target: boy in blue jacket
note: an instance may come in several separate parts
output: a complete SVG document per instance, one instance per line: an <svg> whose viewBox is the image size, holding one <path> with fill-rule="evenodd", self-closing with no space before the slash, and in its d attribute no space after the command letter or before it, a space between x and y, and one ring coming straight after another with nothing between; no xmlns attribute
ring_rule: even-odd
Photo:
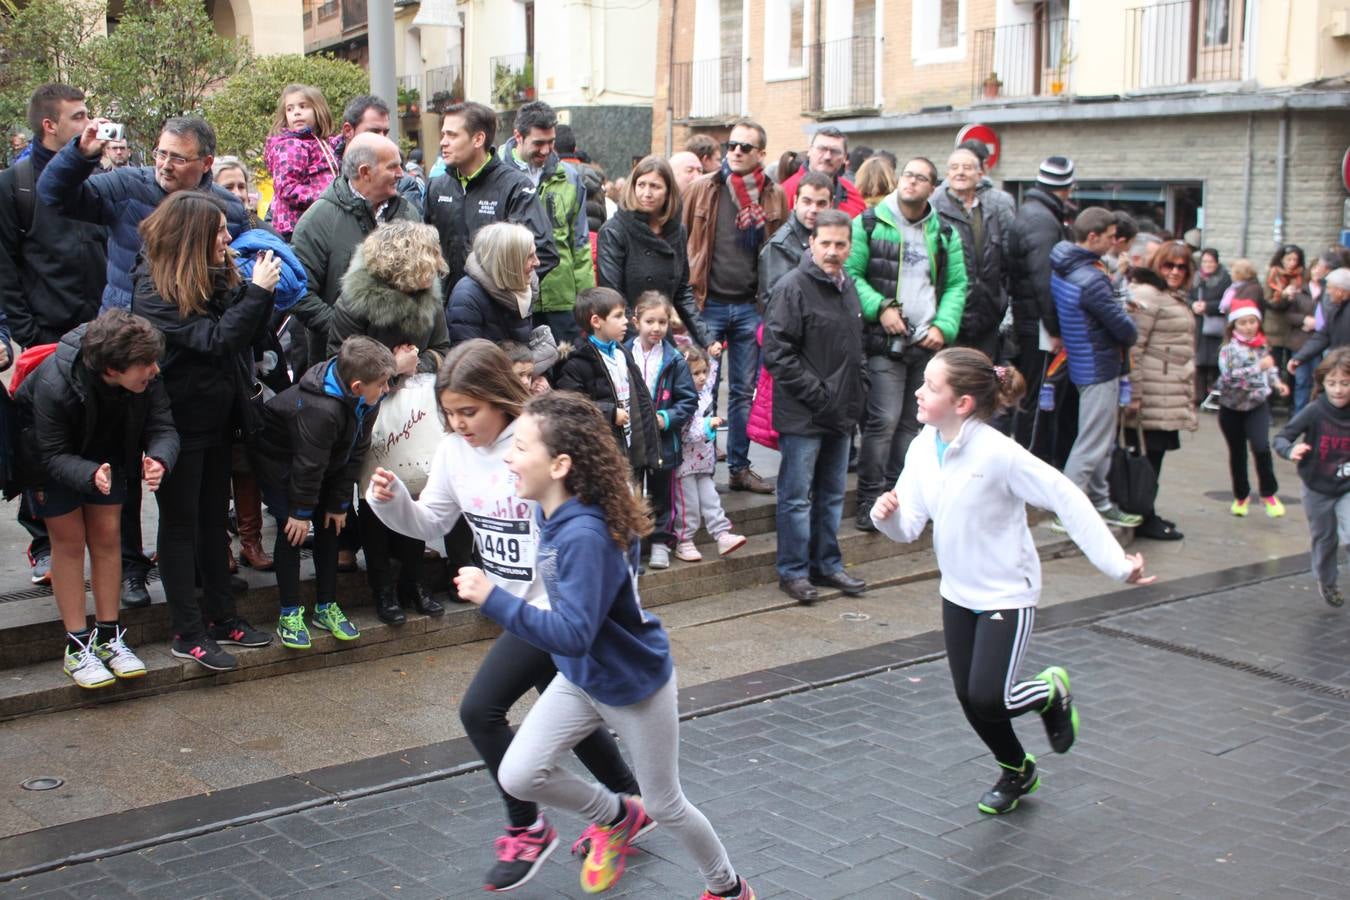
<svg viewBox="0 0 1350 900"><path fill-rule="evenodd" d="M1079 392L1078 432L1063 473L1086 494L1106 523L1134 527L1142 523L1142 517L1121 511L1110 499L1107 481L1110 456L1114 444L1125 353L1138 337L1133 321L1116 300L1109 275L1100 258L1114 245L1116 226L1115 215L1102 207L1089 207L1080 213L1072 226L1076 243L1061 241L1051 250L1051 286L1071 380Z"/></svg>
<svg viewBox="0 0 1350 900"><path fill-rule="evenodd" d="M559 671L522 723L497 772L502 789L513 796L575 812L592 822L573 848L587 848L580 883L586 894L611 888L622 875L629 847L647 815L670 831L695 860L707 886L703 899L755 900L753 890L732 868L726 851L706 818L686 799L678 778L678 716L676 680L667 635L659 620L644 614L637 592L640 538L651 526L629 488L625 464L601 414L589 401L570 392L556 392L531 399L517 421L514 446L506 460L521 498L537 501L541 535L537 559L551 608L540 609L497 587L478 568L461 568L455 582L459 594L508 631L551 654ZM642 797L618 795L598 784L588 783L557 764L560 757L602 724L615 730L632 755Z"/></svg>

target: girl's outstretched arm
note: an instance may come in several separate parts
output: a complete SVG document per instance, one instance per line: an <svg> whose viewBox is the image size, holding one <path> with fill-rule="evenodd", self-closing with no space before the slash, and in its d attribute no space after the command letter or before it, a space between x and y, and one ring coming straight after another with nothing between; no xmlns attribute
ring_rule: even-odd
<svg viewBox="0 0 1350 900"><path fill-rule="evenodd" d="M908 466L901 474L894 489L881 495L874 503L871 513L872 520L880 532L900 543L910 543L921 535L929 520L929 513L920 490L918 478Z"/></svg>

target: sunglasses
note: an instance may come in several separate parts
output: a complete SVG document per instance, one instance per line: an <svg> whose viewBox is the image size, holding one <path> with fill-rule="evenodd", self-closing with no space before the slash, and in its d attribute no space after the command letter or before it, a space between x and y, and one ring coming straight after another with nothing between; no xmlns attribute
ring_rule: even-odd
<svg viewBox="0 0 1350 900"><path fill-rule="evenodd" d="M1180 270L1184 271L1188 267L1186 262L1167 261L1160 264L1160 269L1164 271L1171 271Z"/></svg>
<svg viewBox="0 0 1350 900"><path fill-rule="evenodd" d="M743 153L748 154L763 149L754 144L746 142L727 141L724 145L724 151L728 153L734 150L738 150Z"/></svg>

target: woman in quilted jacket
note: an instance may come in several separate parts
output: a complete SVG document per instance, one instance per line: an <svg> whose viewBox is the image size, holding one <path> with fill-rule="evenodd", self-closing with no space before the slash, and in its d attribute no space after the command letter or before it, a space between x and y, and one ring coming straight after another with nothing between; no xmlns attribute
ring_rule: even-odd
<svg viewBox="0 0 1350 900"><path fill-rule="evenodd" d="M1136 424L1142 432L1145 454L1155 472L1159 474L1165 452L1180 449L1180 430L1195 431L1198 423L1194 406L1195 370L1195 316L1187 298L1187 286L1192 282L1194 266L1189 248L1180 241L1167 241L1157 248L1149 266L1131 270L1131 315L1139 335L1131 350L1131 378L1134 396L1127 410L1127 442L1138 443ZM1173 522L1161 518L1153 510L1136 529L1136 536L1160 540L1179 540L1182 536Z"/></svg>
<svg viewBox="0 0 1350 900"><path fill-rule="evenodd" d="M273 180L272 226L288 242L299 219L337 176L339 168L336 152L341 136L335 132L332 114L320 90L310 85L292 84L283 89L271 131L265 146L264 159Z"/></svg>

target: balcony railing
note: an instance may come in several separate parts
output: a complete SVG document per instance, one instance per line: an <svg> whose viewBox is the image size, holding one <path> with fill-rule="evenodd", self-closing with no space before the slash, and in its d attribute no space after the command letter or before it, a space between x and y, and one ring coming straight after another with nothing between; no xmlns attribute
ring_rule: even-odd
<svg viewBox="0 0 1350 900"><path fill-rule="evenodd" d="M344 32L355 30L366 27L368 18L367 13L367 0L341 0L342 12L342 23Z"/></svg>
<svg viewBox="0 0 1350 900"><path fill-rule="evenodd" d="M807 71L802 90L802 110L804 114L818 116L876 110L879 106L876 78L877 40L871 37L856 37L809 45L806 49Z"/></svg>
<svg viewBox="0 0 1350 900"><path fill-rule="evenodd" d="M1179 0L1126 10L1126 86L1130 91L1198 83L1241 79L1244 33L1243 0Z"/></svg>
<svg viewBox="0 0 1350 900"><path fill-rule="evenodd" d="M440 114L451 106L464 100L463 82L459 65L450 65L427 70L425 74L425 99L428 110Z"/></svg>
<svg viewBox="0 0 1350 900"><path fill-rule="evenodd" d="M673 65L669 92L675 120L686 121L714 120L723 121L739 116L742 111L742 62L739 57L730 56L697 61L677 63Z"/></svg>
<svg viewBox="0 0 1350 900"><path fill-rule="evenodd" d="M408 116L417 116L421 114L425 100L422 92L423 88L423 76L410 74L397 76L397 101L398 113L401 117Z"/></svg>
<svg viewBox="0 0 1350 900"><path fill-rule="evenodd" d="M972 94L975 99L1016 98L1055 96L1072 93L1072 65L1076 56L1078 25L1076 19L1044 18L1032 23L977 30L974 35L972 82Z"/></svg>
<svg viewBox="0 0 1350 900"><path fill-rule="evenodd" d="M492 92L493 106L500 110L513 108L534 99L536 95L533 66L533 61L527 53L490 57L492 77Z"/></svg>

